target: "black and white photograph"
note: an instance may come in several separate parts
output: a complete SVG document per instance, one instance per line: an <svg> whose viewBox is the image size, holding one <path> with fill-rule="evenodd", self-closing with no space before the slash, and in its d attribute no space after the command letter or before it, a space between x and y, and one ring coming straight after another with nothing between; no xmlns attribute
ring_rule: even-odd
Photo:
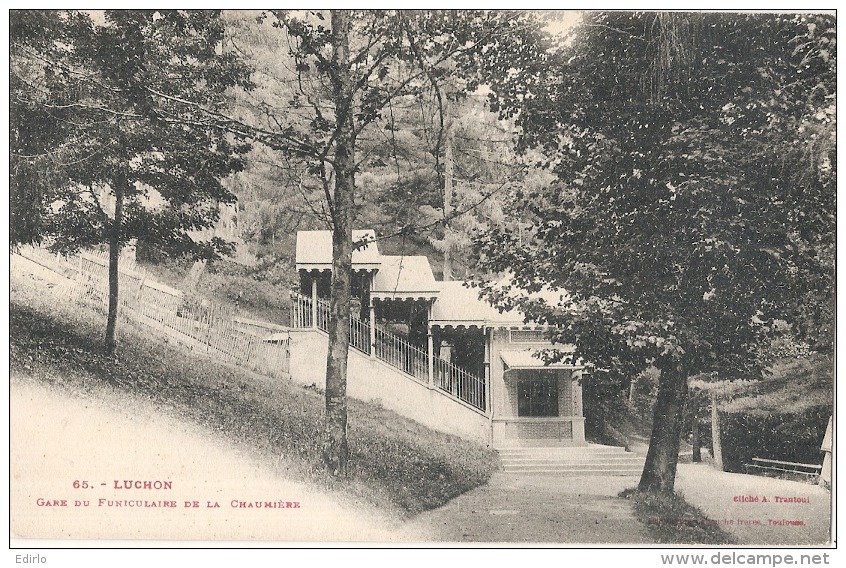
<svg viewBox="0 0 846 568"><path fill-rule="evenodd" d="M9 246L9 530L15 563L51 564L51 548L196 547L235 542L240 547L532 548L655 549L649 564L829 564L835 544L836 11L720 11L460 9L8 9L8 16Z"/></svg>

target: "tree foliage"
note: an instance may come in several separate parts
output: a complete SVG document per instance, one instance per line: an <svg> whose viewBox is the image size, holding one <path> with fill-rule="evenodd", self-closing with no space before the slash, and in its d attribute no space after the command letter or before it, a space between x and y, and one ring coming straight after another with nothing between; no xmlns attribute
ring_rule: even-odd
<svg viewBox="0 0 846 568"><path fill-rule="evenodd" d="M595 13L587 15L571 43L550 56L549 72L526 93L515 97L513 82L494 83L493 97L504 113L516 113L523 149L539 149L558 180L544 189L515 192L515 212L529 221L532 240L521 243L509 232L493 230L477 242L486 267L514 273L513 285L532 291L545 285L569 291L571 304L552 307L526 298L517 302L531 317L557 325L556 340L576 344L576 355L597 365L635 373L654 363L661 371L652 442L641 488L672 491L686 376L719 370L721 376L755 376L766 366L772 336L785 331L784 320L800 333L830 323L815 317L831 305L834 233L834 98L835 42L833 17L778 14ZM492 296L508 303L508 295L491 291Z"/></svg>
<svg viewBox="0 0 846 568"><path fill-rule="evenodd" d="M47 11L11 11L9 24L10 40L9 110L10 126L9 130L10 142L10 244L30 244L40 241L43 231L43 213L45 205L45 196L55 183L47 162L52 159L61 160L61 154L56 150L54 155L44 154L44 148L58 148L61 144L62 130L54 128L52 117L44 105L46 94L34 86L44 84L47 78L44 66L34 55L48 50L61 22L56 13Z"/></svg>
<svg viewBox="0 0 846 568"><path fill-rule="evenodd" d="M211 226L217 220L219 203L231 203L235 196L222 186L220 179L242 167L240 155L248 148L232 136L216 112L225 108L228 88L249 86L249 71L235 56L221 52L224 29L217 11L147 11L106 11L94 19L90 13L13 11L12 66L12 98L16 103L11 152L12 173L38 171L44 181L33 184L27 175L17 176L13 185L18 196L33 195L34 211L41 223L36 228L13 227L13 242L46 238L54 250L66 253L106 243L114 260L110 288L110 308L106 347L113 348L113 332L117 295L116 256L124 244L137 237L177 255L186 253L209 259L230 248L219 238L206 242L194 240L188 232ZM48 22L51 26L38 29L38 22Z"/></svg>
<svg viewBox="0 0 846 568"><path fill-rule="evenodd" d="M17 129L14 134L30 136L35 128L53 133L53 144L41 144L40 164L58 177L46 200L46 233L57 250L69 251L106 242L115 186L123 185L125 205L120 241L146 236L164 248L185 249L209 257L224 249L223 243L193 243L185 232L210 226L216 219L217 202L231 202L235 197L220 184L220 179L243 166L238 154L244 150L208 117L191 112L191 103L220 109L229 86L248 84L248 70L233 58L217 53L224 31L216 12L158 11L106 11L103 23L95 23L88 14L78 12L19 14L15 17L55 17L55 32L40 50L21 48L20 55L38 67L37 80L12 73L18 83L12 98L45 115L39 123ZM13 148L12 159L27 160ZM29 118L27 112L15 113L22 120Z"/></svg>

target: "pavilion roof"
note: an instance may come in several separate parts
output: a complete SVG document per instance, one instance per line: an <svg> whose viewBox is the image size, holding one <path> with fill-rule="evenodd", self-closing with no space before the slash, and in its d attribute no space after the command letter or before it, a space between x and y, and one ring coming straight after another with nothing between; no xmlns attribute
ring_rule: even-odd
<svg viewBox="0 0 846 568"><path fill-rule="evenodd" d="M479 297L480 289L469 287L464 281L447 281L438 283L441 292L433 307L431 320L432 325L447 326L490 327L532 326L526 322L524 314L516 310L501 311L486 300Z"/></svg>
<svg viewBox="0 0 846 568"><path fill-rule="evenodd" d="M296 255L296 270L307 270L332 271L332 236L331 231L323 230L321 231L301 231L297 232ZM377 247L375 231L371 230L353 230L353 243L367 241L366 245L353 249L353 270L375 270L380 267L381 257Z"/></svg>
<svg viewBox="0 0 846 568"><path fill-rule="evenodd" d="M432 299L438 297L440 289L434 277L427 256L396 256L382 255L380 268L374 276L372 294L373 298L390 299Z"/></svg>
<svg viewBox="0 0 846 568"><path fill-rule="evenodd" d="M503 310L493 305L485 298L480 298L480 289L462 281L450 281L448 282L438 282L441 292L433 307L431 322L433 325L448 326L525 328L543 327L535 322L529 321L524 313L517 309ZM533 299L541 299L552 306L556 306L566 299L566 294L544 288L540 293L524 294ZM511 281L507 277L496 286L506 285ZM519 290L510 292L515 296L524 295Z"/></svg>

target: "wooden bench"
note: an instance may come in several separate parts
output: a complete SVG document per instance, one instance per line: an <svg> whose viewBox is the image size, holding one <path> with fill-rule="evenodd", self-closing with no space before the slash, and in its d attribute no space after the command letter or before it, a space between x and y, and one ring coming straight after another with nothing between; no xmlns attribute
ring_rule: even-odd
<svg viewBox="0 0 846 568"><path fill-rule="evenodd" d="M751 459L753 463L745 464L746 472L751 473L757 472L766 475L771 472L776 475L783 475L787 474L811 477L819 476L823 466L819 464L807 464L760 458L755 457Z"/></svg>

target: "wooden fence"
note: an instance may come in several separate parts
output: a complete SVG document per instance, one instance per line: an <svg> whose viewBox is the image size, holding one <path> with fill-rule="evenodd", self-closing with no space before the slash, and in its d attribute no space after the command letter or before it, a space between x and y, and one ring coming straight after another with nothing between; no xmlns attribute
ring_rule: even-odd
<svg viewBox="0 0 846 568"><path fill-rule="evenodd" d="M120 262L119 267L120 273L119 316L121 321L154 329L188 346L194 351L204 352L213 358L244 366L261 373L277 377L288 377L290 356L287 329L273 324L235 317L231 309L204 301L190 301L181 291L156 282L151 275L131 262ZM72 257L61 257L35 247L21 247L20 254L69 278L55 292L65 299L83 304L105 314L108 306L108 256L104 253L86 251Z"/></svg>

